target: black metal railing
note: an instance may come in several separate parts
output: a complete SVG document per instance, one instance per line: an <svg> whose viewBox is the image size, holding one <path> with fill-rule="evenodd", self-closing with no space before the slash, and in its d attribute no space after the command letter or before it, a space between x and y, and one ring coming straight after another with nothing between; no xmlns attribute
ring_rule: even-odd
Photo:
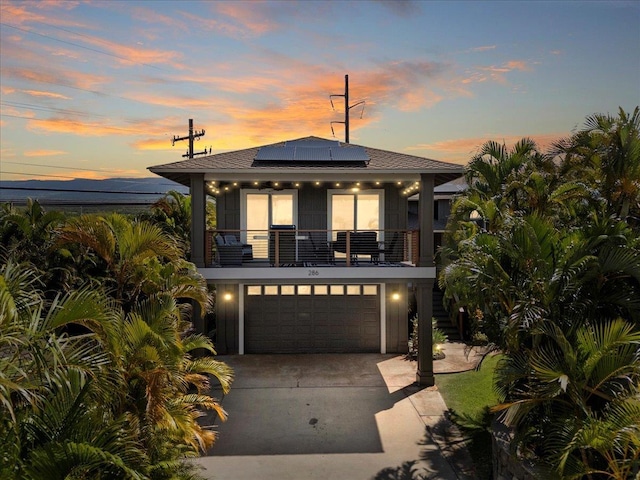
<svg viewBox="0 0 640 480"><path fill-rule="evenodd" d="M207 230L206 235L206 262L208 266L234 267L243 266L295 267L316 266L350 266L399 264L410 266L417 264L418 254L418 232L407 230L362 230L356 231L334 230L317 230L299 229L292 225L273 225L269 230Z"/></svg>

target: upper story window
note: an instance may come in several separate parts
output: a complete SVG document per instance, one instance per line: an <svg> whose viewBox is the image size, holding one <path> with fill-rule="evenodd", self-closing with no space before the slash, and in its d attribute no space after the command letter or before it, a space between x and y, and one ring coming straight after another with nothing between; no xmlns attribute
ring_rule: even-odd
<svg viewBox="0 0 640 480"><path fill-rule="evenodd" d="M297 225L297 190L268 191L250 190L243 190L241 198L242 204L242 216L241 220L242 230L241 237L243 242L252 244L254 253L258 257L267 255L268 231L271 225Z"/></svg>
<svg viewBox="0 0 640 480"><path fill-rule="evenodd" d="M383 190L371 190L359 192L355 192L336 190L329 190L329 223L335 241L337 231L372 230L381 230L384 228L383 221Z"/></svg>

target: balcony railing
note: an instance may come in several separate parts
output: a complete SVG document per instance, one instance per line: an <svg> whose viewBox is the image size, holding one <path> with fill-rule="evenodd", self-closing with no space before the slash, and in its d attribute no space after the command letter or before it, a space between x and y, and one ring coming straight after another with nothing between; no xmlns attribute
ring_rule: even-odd
<svg viewBox="0 0 640 480"><path fill-rule="evenodd" d="M205 257L207 266L232 267L281 267L336 266L349 267L356 266L391 265L416 266L418 257L418 232L406 230L369 230L363 231L314 230L298 229L289 225L274 226L268 230L207 230L206 235L206 253Z"/></svg>

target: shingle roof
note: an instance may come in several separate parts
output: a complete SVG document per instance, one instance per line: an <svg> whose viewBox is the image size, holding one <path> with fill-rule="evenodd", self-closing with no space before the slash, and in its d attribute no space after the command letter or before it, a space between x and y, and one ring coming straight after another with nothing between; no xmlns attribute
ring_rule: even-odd
<svg viewBox="0 0 640 480"><path fill-rule="evenodd" d="M234 175L248 174L261 176L286 174L292 176L314 173L329 175L335 174L338 179L348 176L392 176L399 179L414 179L422 173L433 173L436 177L436 185L449 181L462 175L464 166L411 155L404 154L369 147L342 143L342 148L359 147L364 148L371 160L365 165L342 164L338 162L324 163L304 162L255 162L254 160L260 147L256 147L194 158L166 164L149 167L151 172L189 186L189 173L202 173L231 178ZM311 136L295 140L314 141L332 141ZM275 147L286 145L284 141L264 146Z"/></svg>

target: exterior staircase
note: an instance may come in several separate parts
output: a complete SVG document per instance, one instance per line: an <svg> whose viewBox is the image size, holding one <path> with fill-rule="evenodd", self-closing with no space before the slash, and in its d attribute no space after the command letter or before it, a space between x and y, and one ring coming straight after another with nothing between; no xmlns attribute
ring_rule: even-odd
<svg viewBox="0 0 640 480"><path fill-rule="evenodd" d="M435 285L433 291L433 316L436 320L436 327L446 334L449 342L458 342L463 341L456 326L451 323L449 312L444 308L443 301L443 292Z"/></svg>

